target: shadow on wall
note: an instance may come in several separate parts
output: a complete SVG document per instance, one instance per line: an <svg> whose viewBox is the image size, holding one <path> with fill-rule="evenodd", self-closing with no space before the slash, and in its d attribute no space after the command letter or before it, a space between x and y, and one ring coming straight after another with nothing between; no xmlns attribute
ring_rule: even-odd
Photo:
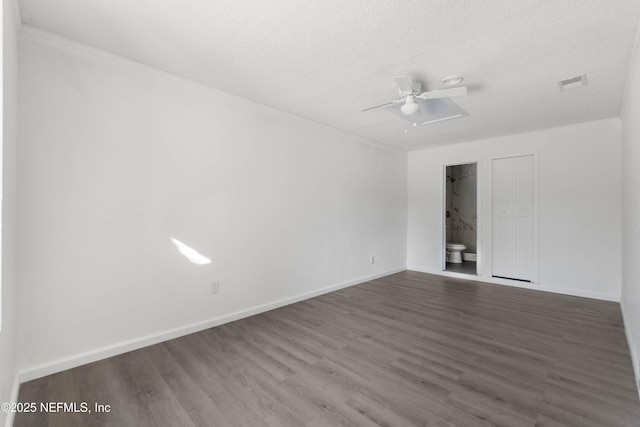
<svg viewBox="0 0 640 427"><path fill-rule="evenodd" d="M476 253L477 229L477 163L451 166L447 166L446 172L446 243L460 243L466 246L466 252Z"/></svg>

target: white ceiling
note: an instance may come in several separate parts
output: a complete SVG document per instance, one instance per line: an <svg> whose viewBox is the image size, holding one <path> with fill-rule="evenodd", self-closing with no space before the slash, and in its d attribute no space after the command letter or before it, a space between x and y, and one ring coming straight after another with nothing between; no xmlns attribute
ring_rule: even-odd
<svg viewBox="0 0 640 427"><path fill-rule="evenodd" d="M298 0L19 0L23 24L33 26L217 88L250 100L298 115L384 144L410 150L610 117L619 115L627 68L640 11L640 1L632 0ZM391 77L401 74L420 79L429 89L442 88L441 79L453 74L463 75L469 94L454 101L471 115L460 119L413 128L396 115L383 109L362 113L361 108L395 98L397 93ZM558 89L557 81L587 73L588 86L563 93Z"/></svg>

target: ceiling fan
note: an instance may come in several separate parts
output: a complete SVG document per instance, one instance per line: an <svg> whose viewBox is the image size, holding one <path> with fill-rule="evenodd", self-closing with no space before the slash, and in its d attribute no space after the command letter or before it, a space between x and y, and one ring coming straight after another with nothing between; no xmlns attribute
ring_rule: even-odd
<svg viewBox="0 0 640 427"><path fill-rule="evenodd" d="M402 103L400 110L405 116L411 116L418 112L422 107L418 101L423 100L430 100L467 95L467 88L463 86L445 89L440 89L429 91L422 91L422 85L420 81L410 79L406 77L393 77L399 92L399 99L389 101L361 109L362 112L396 105Z"/></svg>

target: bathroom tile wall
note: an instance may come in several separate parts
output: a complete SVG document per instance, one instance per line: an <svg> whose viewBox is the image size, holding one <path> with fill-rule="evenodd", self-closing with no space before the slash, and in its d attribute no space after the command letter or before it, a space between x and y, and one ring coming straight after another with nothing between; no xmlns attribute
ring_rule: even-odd
<svg viewBox="0 0 640 427"><path fill-rule="evenodd" d="M467 248L464 252L476 253L477 227L477 164L473 163L447 167L446 174L446 239L447 243L463 243Z"/></svg>

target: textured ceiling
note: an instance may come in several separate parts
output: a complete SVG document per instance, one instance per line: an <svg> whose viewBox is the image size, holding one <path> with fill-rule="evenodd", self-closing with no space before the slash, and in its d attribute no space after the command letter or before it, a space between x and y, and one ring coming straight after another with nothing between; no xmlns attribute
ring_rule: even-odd
<svg viewBox="0 0 640 427"><path fill-rule="evenodd" d="M639 0L402 0L181 0L19 0L24 23L211 86L215 88L385 144L409 150L616 116L619 112L626 74L640 10ZM404 75L419 79L430 89L441 88L443 78L453 74L463 75L469 94L454 101L471 115L463 118L412 128L402 118L385 109L360 113L363 107L393 99L397 95L392 76ZM588 86L562 93L556 84L559 80L587 73Z"/></svg>

